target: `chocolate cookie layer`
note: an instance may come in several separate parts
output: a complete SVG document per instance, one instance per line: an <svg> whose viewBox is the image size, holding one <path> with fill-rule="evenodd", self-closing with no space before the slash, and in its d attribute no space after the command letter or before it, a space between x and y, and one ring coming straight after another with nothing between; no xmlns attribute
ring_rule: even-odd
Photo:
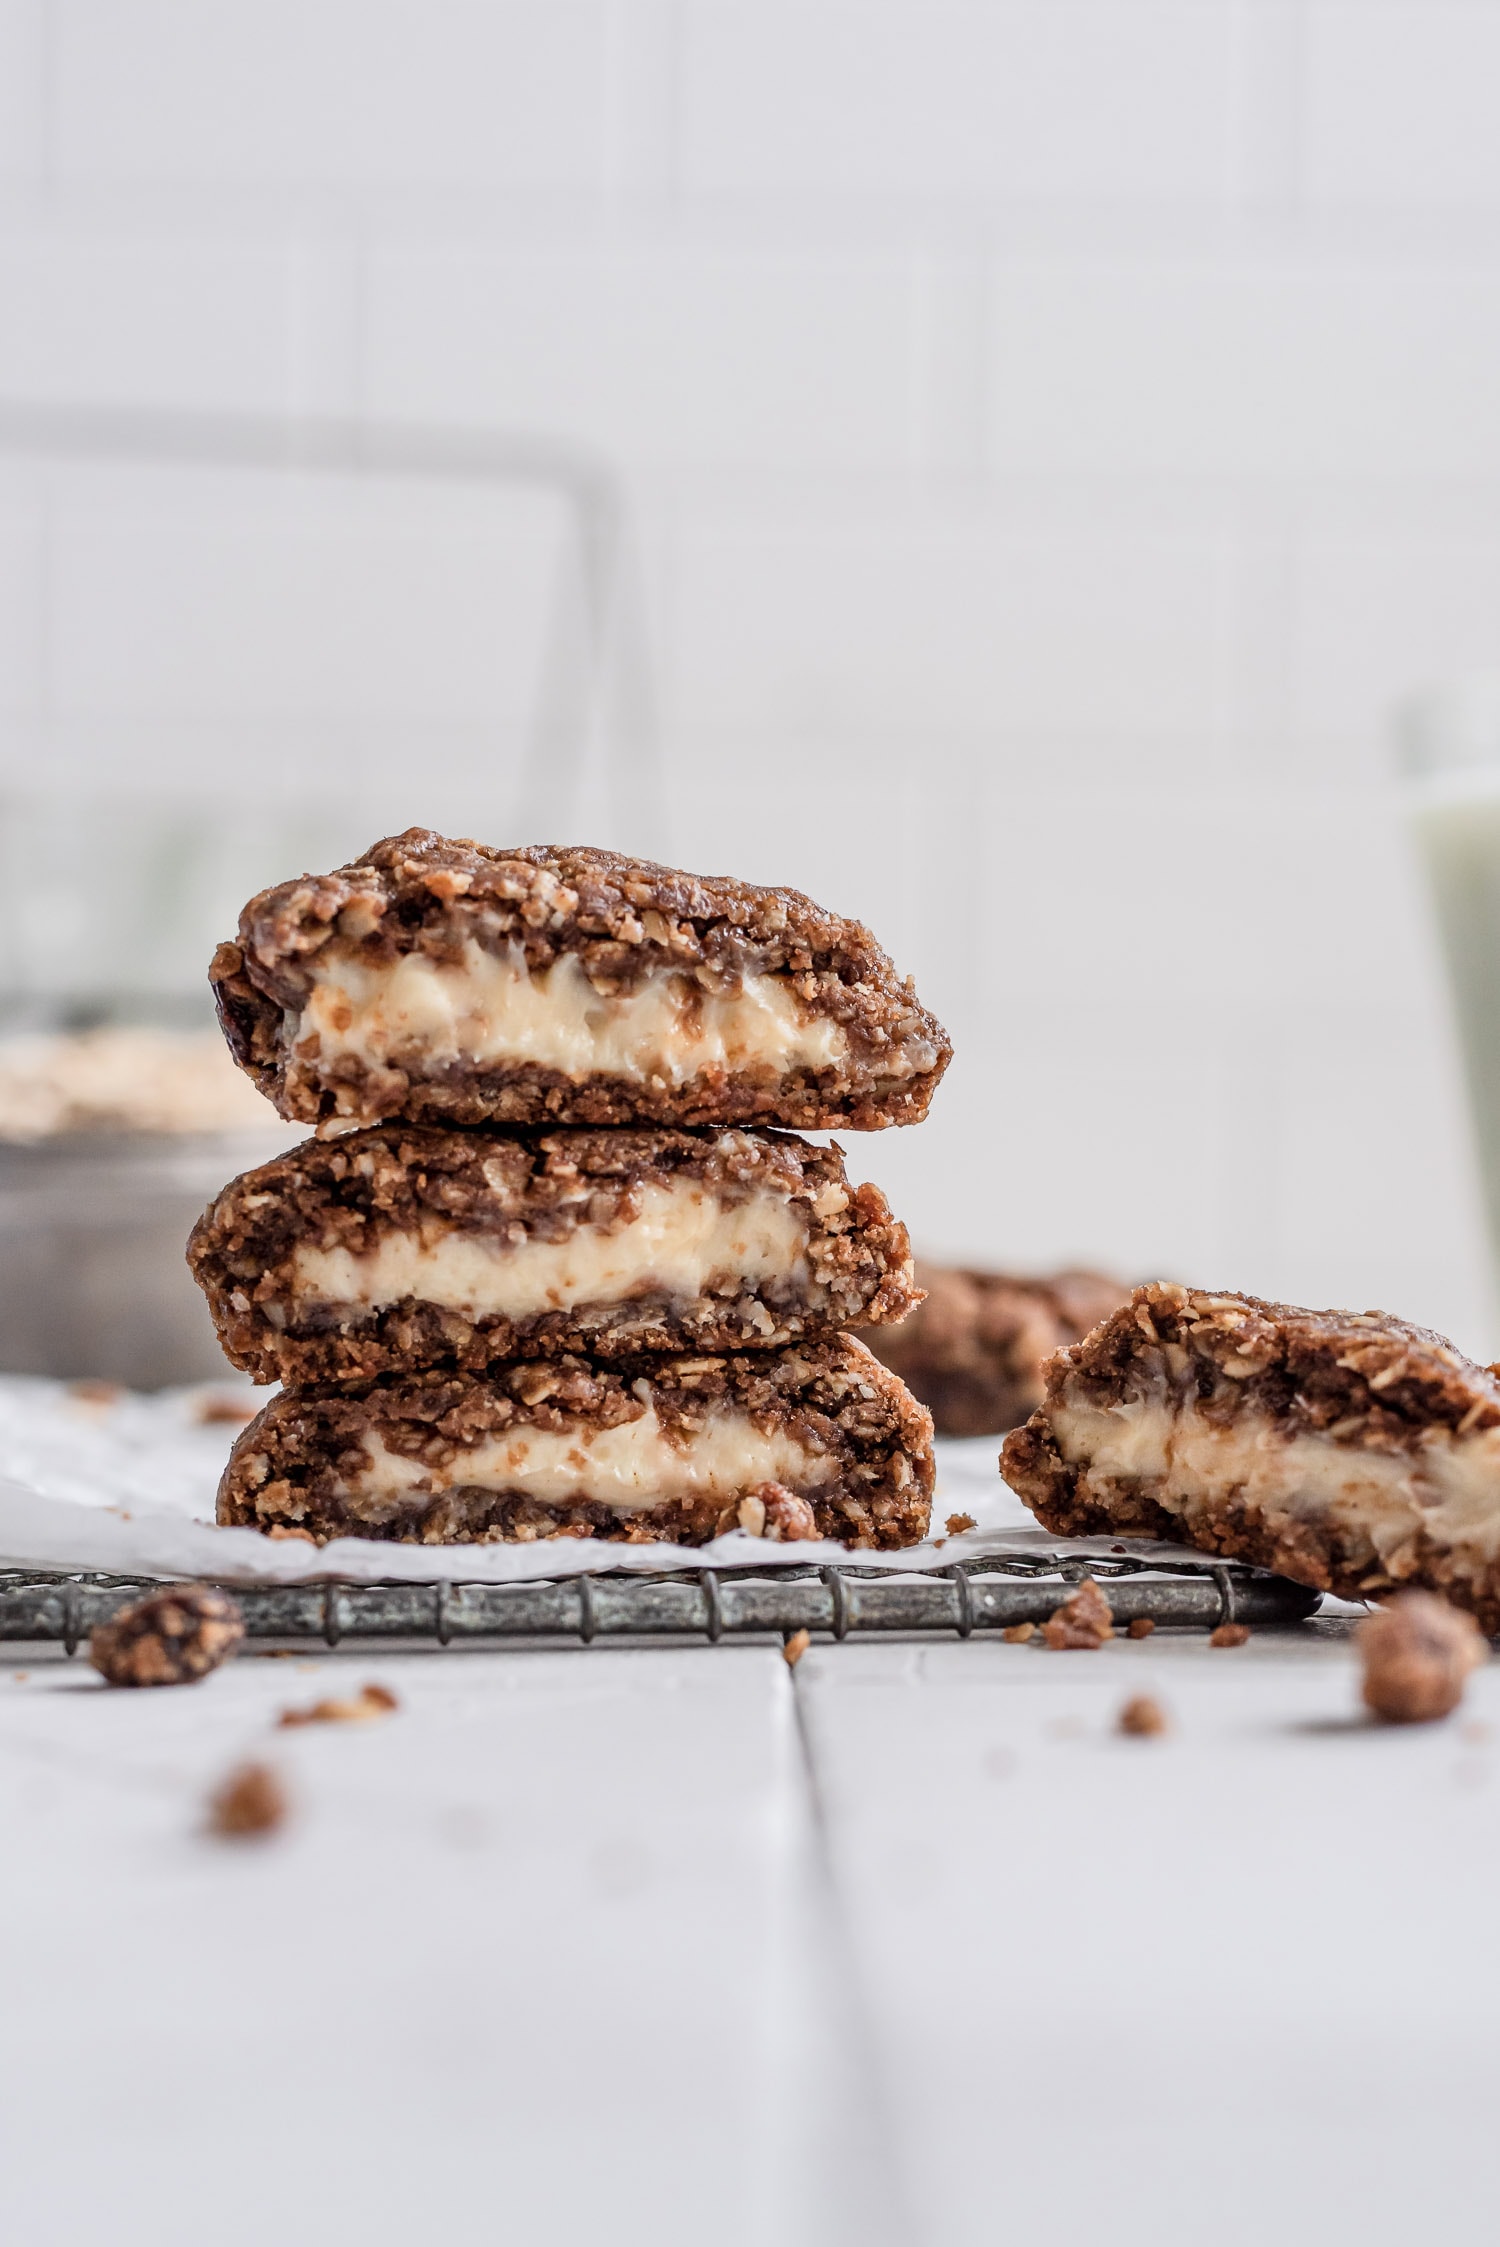
<svg viewBox="0 0 1500 2247"><path fill-rule="evenodd" d="M1077 1341L1117 1306L1128 1291L1121 1282L1084 1270L1031 1278L921 1263L915 1279L927 1298L901 1325L869 1334L869 1346L932 1412L939 1435L973 1436L1005 1432L1026 1418L1042 1402L1044 1361L1056 1350Z"/></svg>
<svg viewBox="0 0 1500 2247"><path fill-rule="evenodd" d="M855 1547L891 1549L920 1541L927 1528L934 1473L930 1417L858 1341L844 1338L800 1350L749 1355L637 1359L609 1368L576 1357L495 1368L487 1376L424 1375L384 1380L359 1393L279 1394L236 1442L219 1491L218 1521L326 1539L347 1535L432 1544L529 1540L558 1535L697 1544L737 1526L775 1538L829 1537Z"/></svg>
<svg viewBox="0 0 1500 2247"><path fill-rule="evenodd" d="M1139 1289L1103 1326L1050 1362L1042 1407L1003 1445L1001 1473L1049 1529L1060 1534L1143 1534L1262 1564L1302 1583L1354 1599L1377 1597L1403 1585L1423 1585L1474 1611L1487 1631L1500 1630L1500 1381L1437 1335L1381 1314L1307 1311L1245 1297L1156 1284Z"/></svg>
<svg viewBox="0 0 1500 2247"><path fill-rule="evenodd" d="M528 1135L389 1124L296 1148L228 1185L195 1228L187 1252L231 1361L261 1379L294 1385L367 1380L391 1371L444 1367L479 1370L497 1361L578 1352L601 1356L775 1347L857 1323L899 1320L916 1300L908 1240L875 1186L849 1187L840 1151L774 1132L562 1131Z"/></svg>
<svg viewBox="0 0 1500 2247"><path fill-rule="evenodd" d="M234 1056L288 1119L597 1125L774 1122L800 1128L876 1128L921 1121L951 1051L947 1036L861 924L827 913L797 892L696 876L602 851L534 846L504 851L415 829L376 844L357 864L269 889L246 906L236 941L219 946L209 973Z"/></svg>

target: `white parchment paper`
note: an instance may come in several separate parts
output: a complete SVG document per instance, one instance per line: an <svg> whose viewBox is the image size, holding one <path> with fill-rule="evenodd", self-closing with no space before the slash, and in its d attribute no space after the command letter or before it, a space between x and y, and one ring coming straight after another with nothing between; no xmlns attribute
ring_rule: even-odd
<svg viewBox="0 0 1500 2247"><path fill-rule="evenodd" d="M856 1557L860 1564L901 1570L1016 1548L1052 1549L1055 1542L998 1478L998 1438L941 1443L933 1541L901 1553L853 1555L833 1542L775 1544L735 1532L701 1547L626 1544L560 1537L532 1543L427 1547L348 1537L321 1547L213 1523L217 1481L240 1422L214 1417L215 1410L250 1414L266 1396L234 1381L149 1395L0 1375L0 1566L88 1570L165 1578L203 1576L246 1583L285 1583L331 1577L348 1581L519 1581L606 1570L645 1573L689 1567L817 1565ZM943 1523L956 1512L973 1516L976 1528L947 1538ZM1069 1540L1069 1550L1111 1549L1106 1541Z"/></svg>

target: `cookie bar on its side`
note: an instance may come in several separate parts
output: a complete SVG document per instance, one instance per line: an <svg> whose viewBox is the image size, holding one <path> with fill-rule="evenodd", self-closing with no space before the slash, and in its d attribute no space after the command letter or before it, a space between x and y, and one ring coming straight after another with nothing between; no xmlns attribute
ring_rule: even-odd
<svg viewBox="0 0 1500 2247"><path fill-rule="evenodd" d="M850 1187L839 1151L778 1132L558 1131L533 1135L388 1124L327 1141L311 1140L231 1183L197 1224L188 1259L208 1298L226 1355L258 1379L296 1385L365 1380L406 1367L480 1370L497 1361L578 1352L609 1358L628 1354L778 1347L855 1323L899 1319L916 1300L908 1238L875 1186Z"/></svg>
<svg viewBox="0 0 1500 2247"><path fill-rule="evenodd" d="M1003 1477L1048 1528L1059 1534L1144 1534L1264 1565L1294 1580L1353 1599L1378 1597L1404 1585L1425 1586L1474 1612L1487 1632L1500 1631L1500 1381L1437 1335L1378 1313L1319 1312L1157 1283L1143 1288L1082 1342L1050 1361L1042 1407L1004 1442Z"/></svg>
<svg viewBox="0 0 1500 2247"><path fill-rule="evenodd" d="M933 1412L937 1434L963 1437L1003 1433L1025 1419L1042 1400L1044 1361L1056 1350L1080 1339L1130 1292L1123 1283L1090 1271L1066 1271L1045 1277L1025 1277L921 1263L916 1267L916 1282L927 1298L901 1325L869 1334L869 1345Z"/></svg>
<svg viewBox="0 0 1500 2247"><path fill-rule="evenodd" d="M827 1537L855 1547L889 1549L919 1542L927 1530L934 1471L930 1417L856 1340L842 1338L801 1350L732 1356L641 1358L607 1368L575 1357L498 1367L483 1376L422 1375L385 1380L359 1393L281 1393L237 1439L219 1491L218 1521L327 1539L345 1535L431 1544L531 1540L563 1534L640 1542L702 1543L735 1526L777 1539Z"/></svg>
<svg viewBox="0 0 1500 2247"><path fill-rule="evenodd" d="M288 1120L369 1124L393 1117L451 1124L714 1125L766 1121L797 1128L877 1128L920 1121L952 1051L945 1033L862 925L826 912L797 892L693 875L595 849L532 846L503 851L413 828L332 874L281 883L246 906L235 941L219 946L210 973L231 1051Z"/></svg>

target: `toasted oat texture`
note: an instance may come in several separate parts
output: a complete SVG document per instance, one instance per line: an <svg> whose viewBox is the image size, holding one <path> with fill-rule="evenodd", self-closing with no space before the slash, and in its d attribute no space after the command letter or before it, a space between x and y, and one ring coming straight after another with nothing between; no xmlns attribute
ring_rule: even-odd
<svg viewBox="0 0 1500 2247"><path fill-rule="evenodd" d="M412 828L334 873L286 882L254 898L209 971L233 1055L288 1119L598 1125L769 1122L795 1127L876 1129L921 1121L952 1050L945 1033L862 925L826 912L796 891L686 873L596 849L537 846L501 850Z"/></svg>
<svg viewBox="0 0 1500 2247"><path fill-rule="evenodd" d="M130 1687L170 1686L201 1680L236 1652L245 1634L240 1606L231 1596L214 1586L186 1583L166 1587L120 1610L91 1633L89 1655L92 1665L110 1685Z"/></svg>
<svg viewBox="0 0 1500 2247"><path fill-rule="evenodd" d="M1145 1534L1263 1565L1297 1581L1356 1600L1405 1585L1425 1586L1477 1615L1487 1633L1500 1629L1500 1381L1439 1336L1380 1313L1320 1312L1158 1283L1141 1288L1087 1339L1052 1359L1042 1407L1004 1444L1000 1471L1046 1526L1057 1534Z"/></svg>
<svg viewBox="0 0 1500 2247"><path fill-rule="evenodd" d="M607 1367L574 1357L494 1368L485 1377L430 1374L379 1382L360 1394L282 1392L237 1440L219 1491L218 1520L265 1529L292 1524L321 1541L344 1534L431 1544L529 1540L560 1535L698 1544L736 1526L774 1539L820 1536L881 1550L919 1542L927 1530L934 1470L930 1418L856 1340L843 1337L800 1350L729 1356L642 1358Z"/></svg>
<svg viewBox="0 0 1500 2247"><path fill-rule="evenodd" d="M1070 1270L1043 1277L1026 1277L919 1262L915 1280L928 1299L898 1328L866 1336L870 1346L932 1411L939 1435L968 1436L1002 1433L1024 1420L1042 1402L1044 1361L1056 1350L1077 1341L1120 1304L1129 1291L1123 1283L1095 1272Z"/></svg>
<svg viewBox="0 0 1500 2247"><path fill-rule="evenodd" d="M778 1347L860 1322L899 1319L916 1300L908 1239L875 1186L849 1187L840 1151L774 1132L638 1130L513 1134L388 1124L329 1141L311 1140L231 1183L193 1230L187 1258L208 1299L227 1356L258 1379L297 1385L368 1380L388 1372L449 1366L475 1371L502 1360L581 1352L609 1358L638 1353Z"/></svg>

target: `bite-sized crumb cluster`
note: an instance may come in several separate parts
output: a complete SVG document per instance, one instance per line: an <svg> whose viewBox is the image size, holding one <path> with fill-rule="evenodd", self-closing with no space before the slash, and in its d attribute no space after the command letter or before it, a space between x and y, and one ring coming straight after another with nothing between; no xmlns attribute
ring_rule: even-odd
<svg viewBox="0 0 1500 2247"><path fill-rule="evenodd" d="M1062 1602L1042 1629L1046 1645L1052 1650L1097 1650L1113 1636L1113 1613L1106 1595L1094 1579L1086 1578L1070 1596Z"/></svg>
<svg viewBox="0 0 1500 2247"><path fill-rule="evenodd" d="M95 1627L90 1640L90 1662L109 1685L127 1687L169 1686L198 1681L235 1653L244 1636L243 1616L237 1602L222 1589L190 1582L162 1589L120 1610L110 1621Z"/></svg>
<svg viewBox="0 0 1500 2247"><path fill-rule="evenodd" d="M1358 1628L1357 1642L1363 1670L1362 1697L1366 1706L1383 1721L1394 1723L1429 1722L1450 1714L1461 1701L1469 1673L1486 1660L1487 1648L1473 1619L1429 1593L1414 1590L1401 1593L1366 1619Z"/></svg>

